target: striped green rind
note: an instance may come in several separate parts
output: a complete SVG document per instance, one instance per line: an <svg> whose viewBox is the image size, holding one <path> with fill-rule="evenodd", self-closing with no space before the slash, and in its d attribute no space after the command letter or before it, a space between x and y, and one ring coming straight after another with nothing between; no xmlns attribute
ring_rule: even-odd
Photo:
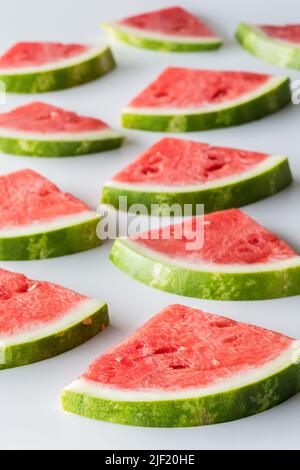
<svg viewBox="0 0 300 470"><path fill-rule="evenodd" d="M165 205L170 206L174 204L180 204L183 208L185 204L191 204L196 215L196 204L204 204L204 209L206 213L238 207L249 204L270 196L276 193L291 184L292 180L292 176L287 158L283 157L281 161L272 167L267 169L256 175L243 180L243 179L224 185L216 186L209 189L177 192L160 192L139 190L138 185L135 185L133 190L120 188L108 185L104 187L102 197L102 203L112 205L119 210L120 197L127 197L128 208L136 204L144 204L151 215L167 215Z"/></svg>
<svg viewBox="0 0 300 470"><path fill-rule="evenodd" d="M0 151L7 154L35 157L61 157L76 156L96 153L109 150L115 149L120 147L124 141L124 137L120 135L112 138L107 138L96 140L88 140L80 141L76 140L72 141L54 141L32 140L28 140L25 138L13 138L1 137L0 133Z"/></svg>
<svg viewBox="0 0 300 470"><path fill-rule="evenodd" d="M6 92L17 93L43 93L53 91L61 90L81 85L97 79L112 70L116 64L110 48L106 47L98 54L84 61L72 65L59 68L55 68L40 72L22 73L11 75L4 75L0 73L0 80L5 84Z"/></svg>
<svg viewBox="0 0 300 470"><path fill-rule="evenodd" d="M101 245L101 241L97 235L97 226L100 220L99 216L93 219L79 224L69 226L55 230L37 234L25 235L8 238L0 237L0 260L5 261L34 260L38 260L51 258L68 255L92 249Z"/></svg>
<svg viewBox="0 0 300 470"><path fill-rule="evenodd" d="M98 310L87 315L86 319L74 324L67 328L54 334L24 343L13 345L6 347L4 351L0 351L0 370L24 366L30 364L51 358L77 347L95 336L106 328L109 324L108 308L104 303Z"/></svg>
<svg viewBox="0 0 300 470"><path fill-rule="evenodd" d="M135 279L151 287L179 295L197 298L227 301L260 300L286 297L300 294L300 266L286 268L278 270L247 272L213 272L193 270L171 262L157 259L144 254L142 249L135 245L134 249L131 244L127 244L125 240L118 239L114 243L110 256L111 261L120 269Z"/></svg>
<svg viewBox="0 0 300 470"><path fill-rule="evenodd" d="M124 111L122 114L122 124L124 128L128 128L158 132L187 132L205 130L228 127L238 125L258 119L275 112L281 109L291 103L291 95L289 79L284 77L283 79L263 93L261 93L249 100L240 102L227 107L199 113L189 113L187 109L183 114L169 115L163 115L164 111L162 108L162 114L142 114Z"/></svg>
<svg viewBox="0 0 300 470"><path fill-rule="evenodd" d="M166 37L165 39L155 39L147 36L147 32L144 32L145 36L136 35L134 31L130 32L125 31L119 28L117 24L103 23L102 27L111 37L129 45L141 48L166 52L187 52L213 50L220 48L224 42L219 38L213 38L209 41L201 41L200 38L198 43L192 42L183 42L171 40Z"/></svg>
<svg viewBox="0 0 300 470"><path fill-rule="evenodd" d="M300 391L300 366L292 365L258 382L239 388L224 392L202 397L160 401L112 401L91 396L91 395L75 393L67 389L62 392L62 407L66 411L99 420L128 425L151 427L188 427L221 423L243 418L263 412L285 401Z"/></svg>
<svg viewBox="0 0 300 470"><path fill-rule="evenodd" d="M300 44L298 47L295 45L269 37L257 28L251 25L244 23L240 23L235 35L238 42L249 52L271 63L281 66L300 70Z"/></svg>

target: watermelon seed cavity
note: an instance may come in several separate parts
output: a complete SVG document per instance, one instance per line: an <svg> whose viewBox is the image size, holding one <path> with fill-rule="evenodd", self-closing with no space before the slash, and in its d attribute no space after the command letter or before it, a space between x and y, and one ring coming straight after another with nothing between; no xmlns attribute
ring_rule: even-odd
<svg viewBox="0 0 300 470"><path fill-rule="evenodd" d="M142 174L147 175L145 176L152 174L157 174L160 170L159 168L155 167L148 166L148 167L143 168L142 170Z"/></svg>
<svg viewBox="0 0 300 470"><path fill-rule="evenodd" d="M226 337L223 339L223 343L227 344L229 343L233 343L238 340L241 336L242 335L233 335Z"/></svg>
<svg viewBox="0 0 300 470"><path fill-rule="evenodd" d="M235 325L235 322L231 321L228 321L224 319L224 320L215 321L210 323L210 326L218 328L227 328L232 326Z"/></svg>
<svg viewBox="0 0 300 470"><path fill-rule="evenodd" d="M177 348L175 347L169 347L165 346L167 347L162 347L158 349L154 352L154 355L168 354L177 352Z"/></svg>
<svg viewBox="0 0 300 470"><path fill-rule="evenodd" d="M169 367L174 370L186 369L190 367L186 365L170 365Z"/></svg>
<svg viewBox="0 0 300 470"><path fill-rule="evenodd" d="M215 92L212 96L211 98L212 102L214 100L219 100L221 98L226 97L226 96L228 92L228 90L226 89L220 89L216 91Z"/></svg>

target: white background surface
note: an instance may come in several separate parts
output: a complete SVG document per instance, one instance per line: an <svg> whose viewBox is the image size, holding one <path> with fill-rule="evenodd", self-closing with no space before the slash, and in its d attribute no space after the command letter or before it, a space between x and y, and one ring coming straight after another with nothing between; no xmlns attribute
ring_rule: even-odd
<svg viewBox="0 0 300 470"><path fill-rule="evenodd" d="M93 297L97 297L108 302L111 316L111 327L104 333L77 349L52 360L18 369L0 372L0 448L7 449L226 449L253 449L300 448L300 395L265 413L239 421L209 427L185 429L141 429L98 422L62 413L59 402L60 390L82 372L92 359L122 339L166 305L179 302L215 313L227 315L237 320L249 322L300 338L300 298L258 302L213 302L182 298L153 290L131 279L116 269L108 260L110 243L97 250L64 258L36 262L0 263L5 268L21 272L31 277L55 282ZM192 1L179 2L207 19L226 40L226 46L217 52L189 54L171 54L150 52L115 44L113 48L119 65L116 70L98 81L75 89L41 96L8 96L7 109L38 98L86 114L102 118L116 127L120 126L120 109L167 65L178 65L217 69L241 69L289 75L294 78L300 78L300 73L279 69L247 54L233 40L233 32L239 21L279 23L300 21L298 0L283 0L240 2L233 0ZM11 0L1 5L1 49L19 40L52 40L94 42L101 40L100 23L153 8L173 5L166 0L83 0L53 0L45 2L38 0ZM261 121L230 129L184 135L183 137L223 145L289 155L295 179L294 185L280 194L246 208L246 212L272 230L277 232L300 251L299 203L300 199L299 105L290 107ZM1 155L0 174L28 167L39 171L66 191L73 193L96 208L99 201L102 185L139 153L159 138L158 134L128 131L126 143L122 150L91 156L67 159L34 159Z"/></svg>

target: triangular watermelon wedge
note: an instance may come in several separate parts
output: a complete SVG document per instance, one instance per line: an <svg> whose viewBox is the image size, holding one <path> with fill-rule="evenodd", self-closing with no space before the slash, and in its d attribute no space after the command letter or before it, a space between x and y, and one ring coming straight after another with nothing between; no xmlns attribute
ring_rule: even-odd
<svg viewBox="0 0 300 470"><path fill-rule="evenodd" d="M93 362L82 377L62 391L62 406L67 411L91 418L123 424L150 427L183 427L205 425L231 421L262 412L281 403L300 391L299 343L279 333L179 305L174 305L166 308L134 333L131 337L104 354Z"/></svg>
<svg viewBox="0 0 300 470"><path fill-rule="evenodd" d="M87 117L41 102L34 102L19 107L9 112L0 114L0 150L4 153L37 157L52 157L75 156L95 153L120 147L124 139L122 135L108 126L105 122L95 118Z"/></svg>
<svg viewBox="0 0 300 470"><path fill-rule="evenodd" d="M118 174L104 186L102 200L103 204L111 204L119 210L120 197L126 196L129 208L133 205L143 203L152 214L161 209L166 205L178 204L182 207L186 204L191 204L196 215L196 204L204 204L205 212L210 212L245 205L269 196L290 184L292 180L287 157L272 156L261 153L221 147L214 147L208 144L170 138L164 138L155 144Z"/></svg>
<svg viewBox="0 0 300 470"><path fill-rule="evenodd" d="M274 76L249 72L204 70L198 70L175 67L166 69L161 75L134 99L130 103L122 112L123 127L160 132L183 132L205 130L238 125L261 118L282 108L291 102L291 93L288 78L283 76Z"/></svg>
<svg viewBox="0 0 300 470"><path fill-rule="evenodd" d="M133 46L160 51L181 52L208 50L219 48L223 42L202 20L190 13L182 7L175 6L126 18L117 22L109 23L104 23L102 26L111 36L121 41Z"/></svg>
<svg viewBox="0 0 300 470"><path fill-rule="evenodd" d="M83 202L71 195L61 191L53 184L45 178L37 173L28 169L0 176L0 260L29 260L50 258L85 251L100 246L101 242L96 232L100 217Z"/></svg>
<svg viewBox="0 0 300 470"><path fill-rule="evenodd" d="M31 280L21 274L0 269L0 370L22 366L50 358L76 347L102 331L109 324L107 305L99 301L79 294L60 286L45 282Z"/></svg>
<svg viewBox="0 0 300 470"><path fill-rule="evenodd" d="M252 25L245 23L241 23L236 32L236 37L240 44L249 52L269 62L283 67L287 67L300 70L300 24L291 24L282 26L268 25Z"/></svg>
<svg viewBox="0 0 300 470"><path fill-rule="evenodd" d="M300 295L300 256L286 243L257 223L240 210L232 209L193 218L175 226L158 229L126 239L119 239L115 241L111 254L111 260L122 270L134 278L152 287L180 295L215 300L258 300Z"/></svg>
<svg viewBox="0 0 300 470"><path fill-rule="evenodd" d="M65 89L84 84L98 78L107 73L115 67L115 63L110 47L98 45L65 44L50 42L21 42L16 44L0 57L0 79L5 85L7 92L20 93L41 93Z"/></svg>

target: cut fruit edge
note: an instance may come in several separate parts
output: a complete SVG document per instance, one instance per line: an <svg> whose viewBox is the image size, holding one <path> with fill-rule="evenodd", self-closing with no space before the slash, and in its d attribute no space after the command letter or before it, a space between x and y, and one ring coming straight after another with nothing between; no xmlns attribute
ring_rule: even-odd
<svg viewBox="0 0 300 470"><path fill-rule="evenodd" d="M258 26L245 23L240 23L237 30L237 34L243 29L246 33L251 33L257 36L273 45L284 46L292 49L299 50L299 54L300 52L300 43L298 44L294 42L290 42L290 41L273 37L272 37L267 34Z"/></svg>
<svg viewBox="0 0 300 470"><path fill-rule="evenodd" d="M100 222L100 216L95 212L91 211L87 211L77 214L73 214L56 218L56 219L50 221L40 222L33 223L33 224L16 227L0 228L0 239L20 237L21 236L28 236L38 234L43 234L54 231L79 225L86 222L95 221L98 219Z"/></svg>
<svg viewBox="0 0 300 470"><path fill-rule="evenodd" d="M208 37L204 36L185 36L166 34L148 31L141 31L140 29L120 24L117 22L113 22L111 23L102 23L102 28L110 34L115 37L119 33L130 36L135 36L143 40L153 40L161 43L168 42L176 43L186 45L202 45L214 45L217 47L223 45L223 39L217 36Z"/></svg>
<svg viewBox="0 0 300 470"><path fill-rule="evenodd" d="M75 381L67 387L63 389L62 394L74 393L80 395L86 395L100 399L121 402L150 402L198 398L233 391L262 381L279 373L293 365L299 364L299 352L300 346L299 341L294 341L291 346L287 349L274 360L254 370L237 374L227 379L213 385L203 388L189 389L181 391L170 391L124 390L116 389L89 381L85 379L81 378Z"/></svg>
<svg viewBox="0 0 300 470"><path fill-rule="evenodd" d="M262 30L258 27L253 25L249 25L245 23L241 23L238 27L235 34L237 40L244 49L255 56L265 60L266 61L280 66L300 70L300 44L269 36Z"/></svg>
<svg viewBox="0 0 300 470"><path fill-rule="evenodd" d="M217 104L210 104L206 106L185 108L180 109L176 108L138 108L129 106L123 109L122 114L123 116L130 115L142 115L165 116L188 115L199 115L233 108L240 105L245 104L266 94L269 92L274 91L279 87L285 83L289 83L289 78L286 76L279 76L275 77L270 77L265 84L260 86L250 93L245 94L238 98Z"/></svg>
<svg viewBox="0 0 300 470"><path fill-rule="evenodd" d="M223 264L199 262L194 263L181 259L176 259L160 254L153 250L143 247L138 243L130 239L117 239L114 244L120 244L124 246L129 250L143 257L165 265L172 266L197 272L239 274L262 272L269 272L283 270L291 268L300 267L300 256L296 256L286 259L274 261L266 263L244 264L233 264L227 265Z"/></svg>
<svg viewBox="0 0 300 470"><path fill-rule="evenodd" d="M28 343L42 339L59 333L85 321L106 307L106 303L100 301L95 299L87 299L82 302L63 316L60 320L25 332L21 332L11 336L3 337L0 336L0 356L4 355L5 349L10 347Z"/></svg>
<svg viewBox="0 0 300 470"><path fill-rule="evenodd" d="M242 182L255 177L267 171L275 169L283 163L288 162L288 158L284 156L279 156L271 155L263 161L246 171L234 175L216 179L202 183L190 185L176 185L172 186L164 185L159 185L154 183L150 185L133 183L125 183L112 180L104 185L104 188L112 189L117 189L140 192L158 193L174 193L199 192L224 186L229 186L236 183Z"/></svg>
<svg viewBox="0 0 300 470"><path fill-rule="evenodd" d="M109 46L95 45L90 47L87 51L73 57L55 62L49 63L45 65L32 67L12 68L5 69L0 67L0 76L11 76L24 75L36 73L52 72L56 70L59 70L82 64L105 54L110 51Z"/></svg>
<svg viewBox="0 0 300 470"><path fill-rule="evenodd" d="M0 128L0 139L6 139L23 140L30 141L53 142L71 142L98 141L114 139L121 139L121 140L125 138L124 134L113 129L107 128L98 131L66 133L62 132L56 133L36 133L24 131L16 131L3 128Z"/></svg>

